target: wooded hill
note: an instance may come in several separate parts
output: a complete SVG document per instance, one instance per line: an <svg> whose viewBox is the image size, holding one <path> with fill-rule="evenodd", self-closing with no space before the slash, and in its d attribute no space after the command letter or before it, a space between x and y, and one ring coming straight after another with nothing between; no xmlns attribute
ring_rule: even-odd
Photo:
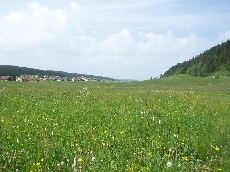
<svg viewBox="0 0 230 172"><path fill-rule="evenodd" d="M173 66L162 75L161 76L161 77L165 77L174 75L179 74L187 74L191 75L195 77L200 76L198 77L203 77L217 74L218 73L224 73L228 75L229 77L230 73L230 42L229 40L212 48L198 55L187 61L182 62L184 63L179 63L174 66Z"/></svg>
<svg viewBox="0 0 230 172"><path fill-rule="evenodd" d="M83 77L81 76L88 78L95 78L98 80L115 80L115 79L107 77L99 76L90 75L74 73L70 73L61 71L47 70L43 70L31 68L23 67L8 65L0 65L0 76L12 76L29 75L37 75L38 77L51 76L69 77Z"/></svg>

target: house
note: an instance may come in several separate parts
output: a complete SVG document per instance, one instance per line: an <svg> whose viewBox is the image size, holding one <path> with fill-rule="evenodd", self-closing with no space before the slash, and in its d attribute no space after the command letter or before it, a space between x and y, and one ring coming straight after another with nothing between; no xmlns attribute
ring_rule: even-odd
<svg viewBox="0 0 230 172"><path fill-rule="evenodd" d="M70 80L75 81L77 81L77 79L78 78L74 77Z"/></svg>
<svg viewBox="0 0 230 172"><path fill-rule="evenodd" d="M25 82L39 82L39 79L34 77L26 76L18 76L20 77L16 77L16 81Z"/></svg>
<svg viewBox="0 0 230 172"><path fill-rule="evenodd" d="M32 77L28 77L27 80L29 82L38 82L40 81L36 78Z"/></svg>
<svg viewBox="0 0 230 172"><path fill-rule="evenodd" d="M82 76L81 78L80 76L80 81L88 81L88 79Z"/></svg>
<svg viewBox="0 0 230 172"><path fill-rule="evenodd" d="M11 81L12 79L12 77L10 76L0 76L0 81Z"/></svg>
<svg viewBox="0 0 230 172"><path fill-rule="evenodd" d="M16 77L16 81L22 82L22 80L23 82L22 77Z"/></svg>

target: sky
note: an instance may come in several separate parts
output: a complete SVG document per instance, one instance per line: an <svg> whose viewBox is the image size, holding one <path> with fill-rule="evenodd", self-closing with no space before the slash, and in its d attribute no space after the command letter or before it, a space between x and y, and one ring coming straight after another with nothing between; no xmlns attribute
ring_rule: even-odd
<svg viewBox="0 0 230 172"><path fill-rule="evenodd" d="M158 77L166 71L172 66L192 58L217 45L230 39L230 0L224 0L127 0L32 0L0 0L0 64L5 65L14 65L24 67L28 67L45 70L53 70L109 77L116 79L126 79L145 80Z"/></svg>

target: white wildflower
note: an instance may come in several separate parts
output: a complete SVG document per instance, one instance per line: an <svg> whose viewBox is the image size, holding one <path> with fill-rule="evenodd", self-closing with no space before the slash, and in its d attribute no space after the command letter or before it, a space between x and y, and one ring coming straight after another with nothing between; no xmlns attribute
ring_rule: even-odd
<svg viewBox="0 0 230 172"><path fill-rule="evenodd" d="M170 162L166 162L168 163L166 164L168 168L171 168L172 166L172 162L168 161Z"/></svg>
<svg viewBox="0 0 230 172"><path fill-rule="evenodd" d="M74 157L74 161L72 167L75 167L76 165L76 157Z"/></svg>
<svg viewBox="0 0 230 172"><path fill-rule="evenodd" d="M178 138L178 134L174 134L172 135L176 138Z"/></svg>
<svg viewBox="0 0 230 172"><path fill-rule="evenodd" d="M93 156L91 160L92 162L95 161L96 158L94 157Z"/></svg>

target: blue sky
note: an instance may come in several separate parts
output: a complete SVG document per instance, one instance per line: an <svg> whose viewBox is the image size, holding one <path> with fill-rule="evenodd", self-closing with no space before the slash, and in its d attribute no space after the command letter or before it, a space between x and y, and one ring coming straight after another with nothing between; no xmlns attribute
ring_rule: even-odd
<svg viewBox="0 0 230 172"><path fill-rule="evenodd" d="M184 0L118 0L114 1L108 0L48 0L39 0L35 1L27 0L0 0L0 64L4 64L22 66L44 69L60 70L70 72L89 74L111 77L118 79L130 79L145 80L151 77L158 77L173 65L190 59L208 49L230 38L230 1L226 0L196 0L192 1Z"/></svg>

